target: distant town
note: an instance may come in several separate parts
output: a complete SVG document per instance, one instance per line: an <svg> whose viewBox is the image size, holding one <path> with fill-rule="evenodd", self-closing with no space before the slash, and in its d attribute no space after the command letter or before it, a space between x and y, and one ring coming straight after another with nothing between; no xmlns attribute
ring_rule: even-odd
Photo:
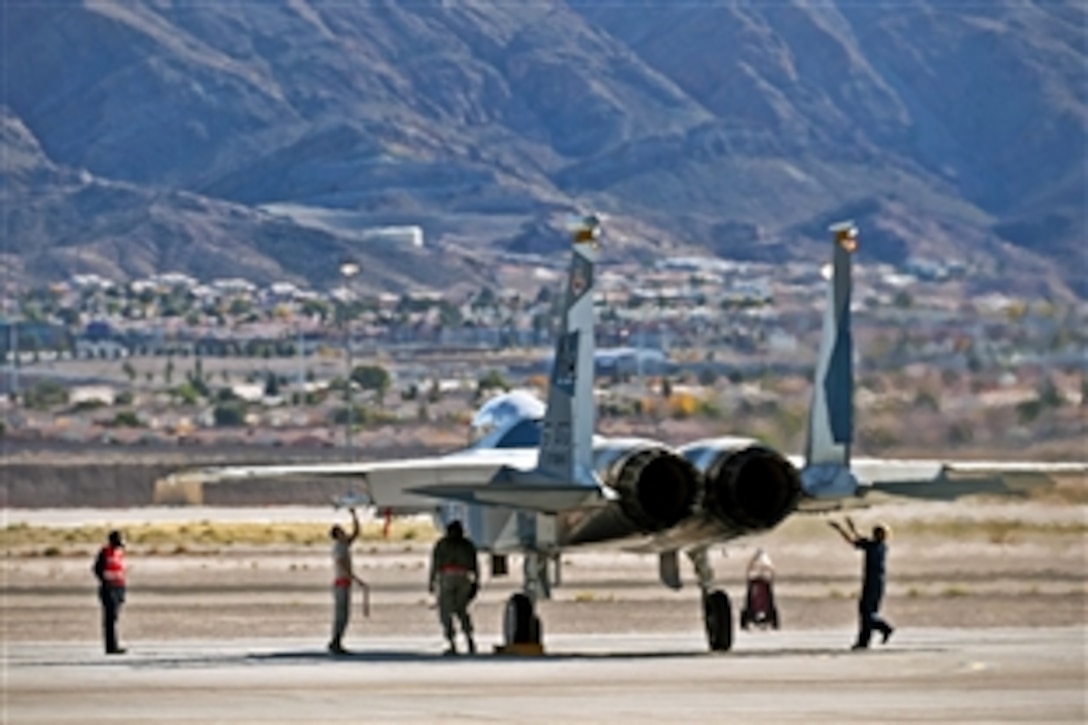
<svg viewBox="0 0 1088 725"><path fill-rule="evenodd" d="M366 270L345 266L336 287L317 291L283 281L263 287L244 279L199 280L171 272L121 284L89 274L6 295L0 335L3 438L10 444L52 441L83 445L160 446L223 445L326 449L335 455L382 455L382 440L410 437L423 449L463 445L473 410L493 391L525 386L543 395L565 258L549 258L504 258L495 274L499 284L456 296L430 290L398 295L365 293L356 287ZM928 449L1038 450L1041 456L1083 451L1086 352L1085 305L993 295L966 300L963 268L915 259L904 269L862 264L855 266L854 316L859 449L882 453ZM654 266L602 266L596 287L598 411L602 430L655 434L666 439L741 431L795 451L801 444L827 282L815 264L766 265L687 256L663 259Z"/></svg>

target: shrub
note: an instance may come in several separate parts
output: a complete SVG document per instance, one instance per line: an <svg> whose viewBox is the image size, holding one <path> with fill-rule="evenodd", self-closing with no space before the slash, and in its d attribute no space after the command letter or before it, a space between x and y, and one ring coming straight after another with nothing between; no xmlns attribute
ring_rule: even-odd
<svg viewBox="0 0 1088 725"><path fill-rule="evenodd" d="M505 391L509 390L510 386L501 373L496 370L491 370L478 379L478 391L482 391L490 389L501 389Z"/></svg>
<svg viewBox="0 0 1088 725"><path fill-rule="evenodd" d="M969 422L964 421L960 421L952 424L949 429L949 442L955 445L960 445L970 443L974 438L973 428Z"/></svg>
<svg viewBox="0 0 1088 725"><path fill-rule="evenodd" d="M129 427L134 428L143 426L135 412L128 410L117 412L110 424L113 427Z"/></svg>
<svg viewBox="0 0 1088 725"><path fill-rule="evenodd" d="M233 400L226 402L220 403L215 406L213 410L213 415L216 427L234 427L243 425L244 423L247 410L245 403L239 400Z"/></svg>
<svg viewBox="0 0 1088 725"><path fill-rule="evenodd" d="M55 406L67 404L69 396L68 390L56 381L45 380L38 383L25 393L24 402L27 407L35 409L47 409Z"/></svg>

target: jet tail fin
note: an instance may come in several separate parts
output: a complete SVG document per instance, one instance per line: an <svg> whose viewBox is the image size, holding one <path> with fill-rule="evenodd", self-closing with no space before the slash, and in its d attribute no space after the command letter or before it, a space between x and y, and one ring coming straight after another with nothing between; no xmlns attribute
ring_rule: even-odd
<svg viewBox="0 0 1088 725"><path fill-rule="evenodd" d="M857 228L851 220L830 226L834 239L831 272L809 416L802 483L806 493L815 496L838 496L854 494L856 481L850 472L850 451L853 435L853 352L850 315L852 279L852 257L857 248Z"/></svg>
<svg viewBox="0 0 1088 725"><path fill-rule="evenodd" d="M546 411L543 419L537 470L549 478L567 482L588 484L592 482L592 444L595 422L593 392L594 357L594 323L593 294L600 222L596 216L588 216L579 220L572 233L573 250L547 398Z"/></svg>

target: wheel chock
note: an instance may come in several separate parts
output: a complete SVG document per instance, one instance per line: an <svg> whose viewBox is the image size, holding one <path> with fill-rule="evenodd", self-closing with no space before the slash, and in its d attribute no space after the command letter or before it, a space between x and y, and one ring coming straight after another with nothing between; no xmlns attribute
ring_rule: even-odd
<svg viewBox="0 0 1088 725"><path fill-rule="evenodd" d="M545 652L542 644L527 642L525 643L514 643L507 645L494 645L494 654L503 655L528 656L543 656Z"/></svg>

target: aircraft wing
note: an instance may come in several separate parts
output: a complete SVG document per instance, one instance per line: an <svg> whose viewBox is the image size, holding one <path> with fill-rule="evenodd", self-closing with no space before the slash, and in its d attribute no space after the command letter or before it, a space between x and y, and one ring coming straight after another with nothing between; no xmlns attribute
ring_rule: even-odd
<svg viewBox="0 0 1088 725"><path fill-rule="evenodd" d="M1023 495L1055 485L1064 480L1085 481L1088 473L1088 463L1054 463L1019 461L944 461L872 459L854 459L850 466L862 483L869 485L869 490L902 497L948 501L971 495Z"/></svg>
<svg viewBox="0 0 1088 725"><path fill-rule="evenodd" d="M155 482L155 502L201 502L204 485L234 483L255 480L333 478L345 481L345 491L352 491L373 505L401 512L433 511L443 497L426 493L427 489L438 491L447 486L483 486L490 482L503 467L525 468L527 456L516 448L492 452L499 455L467 456L453 455L391 461L322 463L278 465L238 465L179 471ZM530 461L535 463L535 451L531 451Z"/></svg>
<svg viewBox="0 0 1088 725"><path fill-rule="evenodd" d="M1088 463L1066 462L1056 463L1021 461L995 461L973 460L969 461L910 459L853 458L850 462L850 470L858 481L857 493L862 502L872 503L871 497L879 498L884 496L939 501L953 501L966 496L981 495L1025 495L1068 481L1088 482ZM822 508L814 503L804 508Z"/></svg>

